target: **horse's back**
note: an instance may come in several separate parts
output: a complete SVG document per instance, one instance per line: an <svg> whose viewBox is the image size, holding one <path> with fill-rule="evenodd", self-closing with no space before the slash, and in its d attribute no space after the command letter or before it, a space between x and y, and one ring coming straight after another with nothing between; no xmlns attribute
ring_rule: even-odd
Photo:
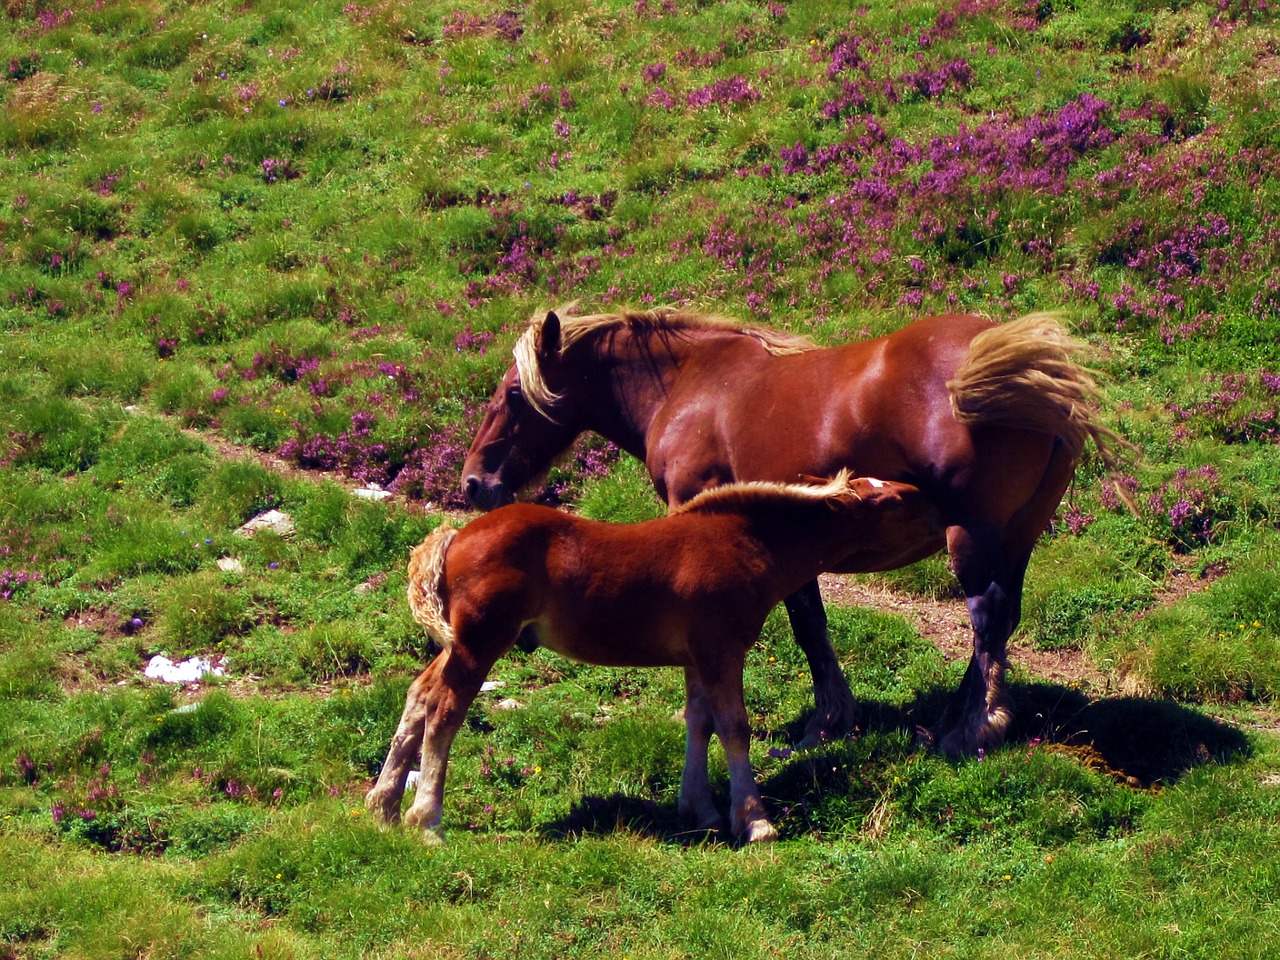
<svg viewBox="0 0 1280 960"><path fill-rule="evenodd" d="M846 467L855 474L913 483L933 492L952 486L970 467L976 453L971 429L954 419L946 384L965 358L971 339L992 324L974 316L947 315L921 320L885 337L773 358L748 344L734 343L704 359L703 369L687 379L687 393L673 390L669 415L661 423L650 452L650 469L665 485L669 502L681 502L709 485L740 480L794 482L808 476L826 477Z"/></svg>

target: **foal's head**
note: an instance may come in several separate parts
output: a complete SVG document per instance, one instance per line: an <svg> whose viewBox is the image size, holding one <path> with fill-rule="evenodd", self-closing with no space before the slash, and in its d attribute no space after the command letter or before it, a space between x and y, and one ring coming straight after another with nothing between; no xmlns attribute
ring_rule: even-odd
<svg viewBox="0 0 1280 960"><path fill-rule="evenodd" d="M558 316L550 311L542 321L533 323L517 343L514 362L506 372L490 402L463 465L463 493L470 504L480 510L489 510L513 501L517 492L545 471L583 429L567 404L557 404L565 377L559 361L561 349L561 324Z"/></svg>

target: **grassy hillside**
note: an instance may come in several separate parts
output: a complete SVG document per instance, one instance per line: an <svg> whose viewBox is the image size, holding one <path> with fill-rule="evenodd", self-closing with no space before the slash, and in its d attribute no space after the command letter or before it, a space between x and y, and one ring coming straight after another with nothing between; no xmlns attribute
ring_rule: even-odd
<svg viewBox="0 0 1280 960"><path fill-rule="evenodd" d="M868 956L1264 957L1278 928L1280 638L1280 32L1266 2L831 3L676 0L497 3L8 3L0 16L0 855L0 957L106 956ZM758 774L784 841L767 851L738 851L683 834L674 812L683 752L678 674L581 668L540 652L504 660L453 751L444 849L368 825L360 807L427 644L402 601L406 552L456 507L461 455L527 316L573 300L590 309L680 302L838 342L884 333L926 313L963 309L1001 318L1057 309L1101 351L1110 425L1134 444L1124 481L1141 509L1130 515L1087 460L1034 559L1014 659L1020 726L1006 750L956 764L917 750L909 731L936 716L960 677L910 612L953 593L940 559L877 580L900 614L833 608L833 640L866 712L861 737L798 754L788 747L811 697L804 661L777 614L747 668ZM551 475L548 496L595 517L633 520L657 509L641 469L590 437ZM142 679L142 666L156 653L226 657L226 677L182 689ZM294 532L238 536L239 525L270 507L292 516ZM1024 662L1067 662L1073 683L1016 668ZM394 494L385 501L352 496L370 482Z"/></svg>

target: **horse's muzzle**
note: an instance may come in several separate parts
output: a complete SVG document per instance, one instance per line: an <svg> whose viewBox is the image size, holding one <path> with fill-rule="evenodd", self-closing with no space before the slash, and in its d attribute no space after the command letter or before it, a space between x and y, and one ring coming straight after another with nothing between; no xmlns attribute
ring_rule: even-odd
<svg viewBox="0 0 1280 960"><path fill-rule="evenodd" d="M485 512L513 502L514 497L505 484L495 479L483 480L478 475L470 474L463 478L463 494L469 505L478 510Z"/></svg>

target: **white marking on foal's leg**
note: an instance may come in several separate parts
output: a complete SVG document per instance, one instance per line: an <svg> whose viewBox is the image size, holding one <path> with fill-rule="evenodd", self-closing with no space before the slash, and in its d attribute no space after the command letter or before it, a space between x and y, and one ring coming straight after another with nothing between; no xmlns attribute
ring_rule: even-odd
<svg viewBox="0 0 1280 960"><path fill-rule="evenodd" d="M423 735L425 718L429 708L427 696L431 678L439 668L433 663L409 687L402 716L376 783L366 796L365 805L380 822L390 824L400 820L400 807L411 763L419 751Z"/></svg>
<svg viewBox="0 0 1280 960"><path fill-rule="evenodd" d="M735 680L724 679L709 691L717 734L725 750L730 775L730 821L733 834L748 843L775 840L778 833L768 819L750 761L749 752L750 728L742 693L742 667L740 662L735 671L727 667L723 671L731 676L736 672Z"/></svg>

